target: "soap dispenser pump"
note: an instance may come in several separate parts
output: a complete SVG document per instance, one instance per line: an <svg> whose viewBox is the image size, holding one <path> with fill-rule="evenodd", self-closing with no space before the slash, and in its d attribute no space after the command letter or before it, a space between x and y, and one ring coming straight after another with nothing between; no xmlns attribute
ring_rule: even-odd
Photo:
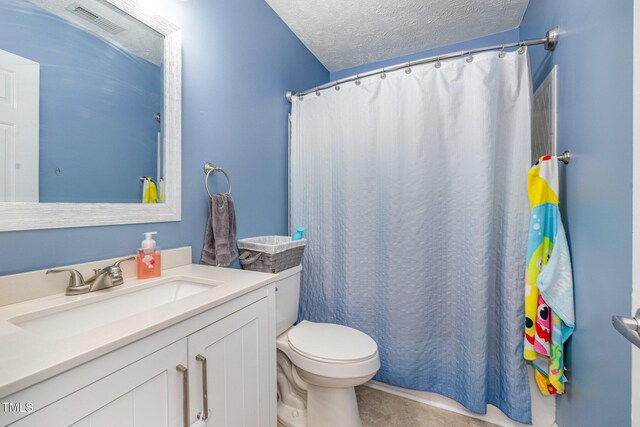
<svg viewBox="0 0 640 427"><path fill-rule="evenodd" d="M156 242L152 237L158 232L145 232L145 240L141 241L141 246L138 250L136 259L137 265L137 279L143 279L158 277L161 275L161 256L160 249L156 246Z"/></svg>

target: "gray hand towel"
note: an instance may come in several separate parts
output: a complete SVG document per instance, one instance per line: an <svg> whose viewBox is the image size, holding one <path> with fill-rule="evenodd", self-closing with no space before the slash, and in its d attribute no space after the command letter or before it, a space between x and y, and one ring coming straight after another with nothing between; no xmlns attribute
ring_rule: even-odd
<svg viewBox="0 0 640 427"><path fill-rule="evenodd" d="M204 244L201 256L201 264L217 266L228 266L238 255L236 248L236 220L233 200L229 193L215 195L209 199L209 215L205 230Z"/></svg>

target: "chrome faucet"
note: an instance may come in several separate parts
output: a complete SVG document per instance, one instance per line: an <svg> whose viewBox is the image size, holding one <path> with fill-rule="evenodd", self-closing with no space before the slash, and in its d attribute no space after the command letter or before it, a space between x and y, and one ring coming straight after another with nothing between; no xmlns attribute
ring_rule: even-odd
<svg viewBox="0 0 640 427"><path fill-rule="evenodd" d="M46 274L53 273L70 272L70 277L69 282L65 294L69 296L82 294L121 285L125 282L122 275L122 271L120 266L122 262L134 260L134 256L117 261L113 265L98 269L94 269L94 275L85 281L81 273L74 269L52 269L47 271Z"/></svg>

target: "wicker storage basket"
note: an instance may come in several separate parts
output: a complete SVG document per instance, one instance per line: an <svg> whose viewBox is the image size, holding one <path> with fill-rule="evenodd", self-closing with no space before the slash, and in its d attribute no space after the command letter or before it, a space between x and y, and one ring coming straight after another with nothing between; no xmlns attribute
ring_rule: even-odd
<svg viewBox="0 0 640 427"><path fill-rule="evenodd" d="M243 268L247 270L257 271L271 273L277 273L296 266L300 265L306 244L306 239L292 241L290 236L264 236L252 238L241 239L237 242L240 253L239 259Z"/></svg>

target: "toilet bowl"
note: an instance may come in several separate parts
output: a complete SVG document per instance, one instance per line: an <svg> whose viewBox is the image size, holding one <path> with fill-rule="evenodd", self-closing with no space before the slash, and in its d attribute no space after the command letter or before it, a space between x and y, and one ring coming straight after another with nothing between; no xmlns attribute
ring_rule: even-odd
<svg viewBox="0 0 640 427"><path fill-rule="evenodd" d="M276 341L277 353L278 421L287 427L361 427L354 387L363 384L372 378L380 367L377 345L373 339L364 333L353 328L334 324L303 321L292 327L298 312L300 267L280 273L282 279L277 282L276 303L278 336Z"/></svg>

